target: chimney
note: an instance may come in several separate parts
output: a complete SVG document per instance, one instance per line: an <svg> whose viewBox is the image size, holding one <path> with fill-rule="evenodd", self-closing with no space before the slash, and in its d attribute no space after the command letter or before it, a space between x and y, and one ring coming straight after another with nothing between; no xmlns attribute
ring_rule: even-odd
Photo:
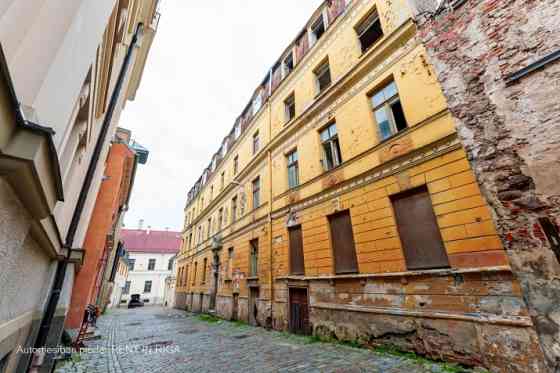
<svg viewBox="0 0 560 373"><path fill-rule="evenodd" d="M138 229L141 230L143 229L144 219L140 219L138 225Z"/></svg>
<svg viewBox="0 0 560 373"><path fill-rule="evenodd" d="M150 234L151 228L151 227L149 224L147 227L146 233L147 231L147 234Z"/></svg>

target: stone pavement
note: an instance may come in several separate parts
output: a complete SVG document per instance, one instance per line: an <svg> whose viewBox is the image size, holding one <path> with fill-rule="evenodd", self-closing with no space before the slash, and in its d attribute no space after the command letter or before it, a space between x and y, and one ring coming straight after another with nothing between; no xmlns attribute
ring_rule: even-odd
<svg viewBox="0 0 560 373"><path fill-rule="evenodd" d="M328 372L431 373L456 372L443 365L404 357L378 353L370 350L328 343L313 343L311 338L292 335L225 321L211 322L204 320L199 316L180 311L152 306L129 310L124 309L112 310L98 320L98 332L103 336L99 340L87 342L88 353L76 354L72 360L58 365L56 373L87 372L95 373L152 372L221 372Z"/></svg>

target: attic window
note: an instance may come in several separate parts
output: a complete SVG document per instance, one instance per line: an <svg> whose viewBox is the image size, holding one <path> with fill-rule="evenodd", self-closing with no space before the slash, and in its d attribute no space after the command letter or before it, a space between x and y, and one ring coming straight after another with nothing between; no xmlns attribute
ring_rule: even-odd
<svg viewBox="0 0 560 373"><path fill-rule="evenodd" d="M240 124L238 124L235 126L234 135L235 139L239 138L239 137L241 133L241 129Z"/></svg>
<svg viewBox="0 0 560 373"><path fill-rule="evenodd" d="M293 70L294 68L293 52L289 52L289 53L285 58L283 62L283 69L284 77L288 76Z"/></svg>
<svg viewBox="0 0 560 373"><path fill-rule="evenodd" d="M318 18L311 26L311 43L312 45L316 43L324 33L325 31L325 25L322 14L318 17Z"/></svg>
<svg viewBox="0 0 560 373"><path fill-rule="evenodd" d="M355 27L355 29L361 44L362 53L364 53L380 39L383 37L383 32L377 11L373 11L363 20Z"/></svg>

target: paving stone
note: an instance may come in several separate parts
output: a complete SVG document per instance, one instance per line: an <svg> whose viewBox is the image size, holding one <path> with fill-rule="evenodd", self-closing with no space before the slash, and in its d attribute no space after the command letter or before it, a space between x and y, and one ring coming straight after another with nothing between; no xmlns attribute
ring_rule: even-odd
<svg viewBox="0 0 560 373"><path fill-rule="evenodd" d="M86 342L90 353L81 353L79 361L69 362L56 369L56 373L83 372L105 373L142 372L152 373L165 372L227 373L232 372L289 372L322 373L326 372L341 373L369 372L390 373L418 373L445 372L443 366L435 363L425 364L401 357L379 354L369 350L327 343L308 343L307 338L246 326L241 326L225 321L211 323L200 320L197 316L178 310L172 310L156 307L146 307L132 310L112 310L98 320L98 332L103 339Z"/></svg>

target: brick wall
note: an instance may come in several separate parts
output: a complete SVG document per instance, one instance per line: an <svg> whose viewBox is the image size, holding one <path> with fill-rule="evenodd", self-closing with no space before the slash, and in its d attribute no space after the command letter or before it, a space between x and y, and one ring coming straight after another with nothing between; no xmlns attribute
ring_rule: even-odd
<svg viewBox="0 0 560 373"><path fill-rule="evenodd" d="M560 49L560 2L553 0L468 0L455 9L450 8L435 15L427 2L416 1L418 10L425 10L418 17L419 33L424 42L455 119L458 131L485 197L489 204L501 238L509 256L512 267L520 282L551 371L560 370L560 284L557 279L560 273L560 266L537 220L545 216L558 224L560 209L560 114L560 63L556 60L508 85L506 81L509 76Z"/></svg>

